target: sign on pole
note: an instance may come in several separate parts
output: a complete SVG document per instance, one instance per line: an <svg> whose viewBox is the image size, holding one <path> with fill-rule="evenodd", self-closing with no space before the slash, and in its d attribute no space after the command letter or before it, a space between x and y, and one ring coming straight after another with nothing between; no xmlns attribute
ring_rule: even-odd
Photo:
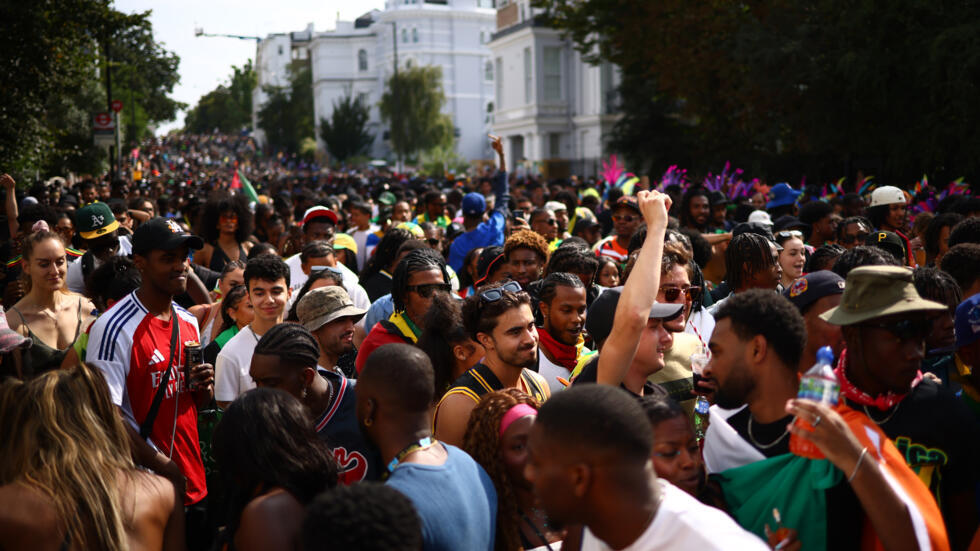
<svg viewBox="0 0 980 551"><path fill-rule="evenodd" d="M120 100L113 100L111 103L111 108L113 112L119 113L123 108L123 102Z"/></svg>
<svg viewBox="0 0 980 551"><path fill-rule="evenodd" d="M100 112L93 115L93 140L95 145L105 147L109 147L115 143L115 131L116 125L113 116L106 112Z"/></svg>

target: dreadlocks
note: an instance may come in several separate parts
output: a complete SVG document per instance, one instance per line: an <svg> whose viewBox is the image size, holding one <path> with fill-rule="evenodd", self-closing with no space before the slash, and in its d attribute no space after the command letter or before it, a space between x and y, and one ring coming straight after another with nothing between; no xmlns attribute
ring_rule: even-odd
<svg viewBox="0 0 980 551"><path fill-rule="evenodd" d="M372 257L368 260L367 264L360 275L360 280L361 284L365 283L368 279L382 270L386 270L397 256L397 252L403 243L413 238L413 235L407 230L400 228L392 228L385 233L375 249Z"/></svg>
<svg viewBox="0 0 980 551"><path fill-rule="evenodd" d="M486 394L471 412L462 445L463 450L482 466L494 483L498 498L497 524L495 550L500 551L513 551L521 549L520 532L520 517L517 500L513 490L516 481L512 481L501 459L499 430L502 418L511 408L519 404L526 404L537 410L541 406L535 399L516 389L509 388Z"/></svg>
<svg viewBox="0 0 980 551"><path fill-rule="evenodd" d="M568 287L576 289L579 288L584 288L582 281L576 276L570 273L562 272L554 272L544 278L538 292L539 303L543 303L550 304L556 294L556 288L560 286Z"/></svg>
<svg viewBox="0 0 980 551"><path fill-rule="evenodd" d="M914 285L921 298L938 302L947 306L951 314L955 316L955 309L962 300L961 290L955 279L951 275L936 268L928 267L920 267L915 269L913 275Z"/></svg>

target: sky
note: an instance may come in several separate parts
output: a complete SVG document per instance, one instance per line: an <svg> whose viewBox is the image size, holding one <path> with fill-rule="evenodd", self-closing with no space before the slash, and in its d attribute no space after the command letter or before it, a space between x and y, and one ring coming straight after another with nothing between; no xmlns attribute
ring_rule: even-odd
<svg viewBox="0 0 980 551"><path fill-rule="evenodd" d="M315 32L334 29L336 19L350 21L372 9L383 9L385 0L276 0L272 1L244 0L116 0L114 7L119 11L130 13L152 10L151 19L156 40L180 57L179 72L181 81L175 86L172 97L191 106L195 105L199 98L223 83L228 84L232 65L240 66L250 59L255 59L256 41L219 37L195 37L195 28L199 27L205 32L264 37L268 34L304 30L309 23L313 23ZM181 112L175 121L162 125L157 133L164 133L183 124L184 113Z"/></svg>

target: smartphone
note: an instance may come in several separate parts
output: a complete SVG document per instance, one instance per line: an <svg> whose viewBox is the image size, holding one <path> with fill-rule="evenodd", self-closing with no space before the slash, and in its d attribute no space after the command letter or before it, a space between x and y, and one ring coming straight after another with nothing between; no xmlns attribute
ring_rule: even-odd
<svg viewBox="0 0 980 551"><path fill-rule="evenodd" d="M517 219L525 219L525 214L523 210L513 210L512 213L513 217Z"/></svg>

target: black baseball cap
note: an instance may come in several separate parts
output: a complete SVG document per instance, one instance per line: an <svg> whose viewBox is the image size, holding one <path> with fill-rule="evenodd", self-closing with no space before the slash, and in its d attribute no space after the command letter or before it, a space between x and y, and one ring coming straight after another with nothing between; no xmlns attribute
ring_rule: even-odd
<svg viewBox="0 0 980 551"><path fill-rule="evenodd" d="M900 262L904 264L906 260L906 247L904 242L900 236L893 232L882 230L874 231L868 234L865 239L865 244L871 246L875 246L890 253Z"/></svg>
<svg viewBox="0 0 980 551"><path fill-rule="evenodd" d="M845 280L835 273L828 270L821 270L809 273L797 279L783 290L783 295L802 313L809 306L823 297L836 294L843 294L845 287Z"/></svg>
<svg viewBox="0 0 980 551"><path fill-rule="evenodd" d="M616 310L623 288L623 286L606 289L597 297L589 307L587 313L585 327L588 332L596 342L604 341L611 333ZM668 321L677 318L683 311L684 303L659 303L655 302L651 308L648 318Z"/></svg>
<svg viewBox="0 0 980 551"><path fill-rule="evenodd" d="M139 226L134 232L132 238L133 253L141 255L153 250L163 250L167 251L175 249L185 244L191 249L197 250L203 248L204 244L203 239L187 232L173 219L159 217L155 217Z"/></svg>

